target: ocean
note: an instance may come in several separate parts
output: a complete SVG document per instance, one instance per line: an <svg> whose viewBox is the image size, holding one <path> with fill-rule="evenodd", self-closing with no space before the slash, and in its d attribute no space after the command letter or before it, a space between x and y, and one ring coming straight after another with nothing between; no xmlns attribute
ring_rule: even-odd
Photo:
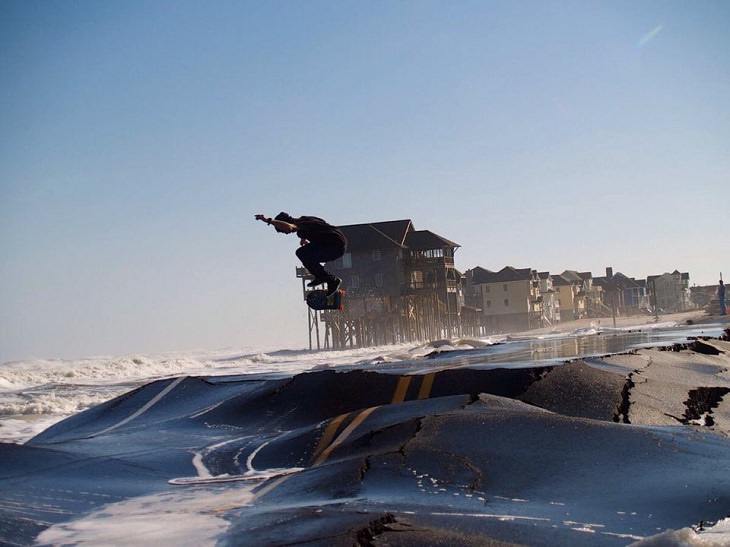
<svg viewBox="0 0 730 547"><path fill-rule="evenodd" d="M582 329L338 351L317 351L247 347L210 351L12 362L0 365L0 542L10 544L122 545L167 543L179 545L389 544L452 544L597 545L730 545L730 445L727 418L728 357L721 350L705 352L694 340L718 340L728 325L710 321L701 324L647 323L612 329L595 325ZM704 403L687 405L693 391Z"/></svg>

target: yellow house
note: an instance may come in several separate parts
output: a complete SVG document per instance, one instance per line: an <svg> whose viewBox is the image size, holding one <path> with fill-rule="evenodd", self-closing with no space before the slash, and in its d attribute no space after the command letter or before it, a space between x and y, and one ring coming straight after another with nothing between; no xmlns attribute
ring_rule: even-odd
<svg viewBox="0 0 730 547"><path fill-rule="evenodd" d="M465 271L468 302L480 310L482 323L485 333L500 333L518 330L526 330L542 326L542 297L540 293L540 282L537 272L529 268L519 269L508 266L496 273L479 267Z"/></svg>

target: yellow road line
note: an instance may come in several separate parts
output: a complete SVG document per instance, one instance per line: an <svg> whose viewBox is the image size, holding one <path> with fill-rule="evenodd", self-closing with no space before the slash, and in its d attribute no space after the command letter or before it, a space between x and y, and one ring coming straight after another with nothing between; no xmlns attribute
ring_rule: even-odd
<svg viewBox="0 0 730 547"><path fill-rule="evenodd" d="M335 434L338 427L350 413L346 413L338 416L331 420L327 427L314 452L313 459L316 459L325 447L329 445Z"/></svg>
<svg viewBox="0 0 730 547"><path fill-rule="evenodd" d="M435 375L434 371L424 376L418 393L418 399L424 399L429 398Z"/></svg>
<svg viewBox="0 0 730 547"><path fill-rule="evenodd" d="M360 412L356 417L342 432L317 458L314 462L313 466L319 465L325 461L336 447L343 443L356 428L379 406L368 408Z"/></svg>
<svg viewBox="0 0 730 547"><path fill-rule="evenodd" d="M362 410L331 444L327 445L339 426L350 413L341 414L333 419L328 425L315 451L313 466L321 465L336 447L342 444L359 425L377 408L377 406ZM286 475L271 481L256 492L254 499L262 496L286 480L292 475ZM321 450L322 446L326 446L325 450Z"/></svg>
<svg viewBox="0 0 730 547"><path fill-rule="evenodd" d="M401 376L398 381L391 403L395 403L403 401L409 385L411 380L411 376Z"/></svg>
<svg viewBox="0 0 730 547"><path fill-rule="evenodd" d="M342 444L353 432L378 406L361 410L352 421L333 442L332 439L340 425L351 413L341 414L331 420L327 426L314 452L312 466L318 466L325 462L333 450ZM404 401L412 376L400 376L391 403L395 403ZM418 393L418 399L424 399L429 397L433 384L435 373L428 373L423 378ZM286 475L274 480L256 492L255 499L265 494L290 477Z"/></svg>

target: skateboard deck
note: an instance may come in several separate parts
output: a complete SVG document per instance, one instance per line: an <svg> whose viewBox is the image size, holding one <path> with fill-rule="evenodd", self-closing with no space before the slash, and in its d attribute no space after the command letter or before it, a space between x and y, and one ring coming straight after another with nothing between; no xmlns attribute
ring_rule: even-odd
<svg viewBox="0 0 730 547"><path fill-rule="evenodd" d="M307 293L306 298L307 305L314 310L342 310L343 306L342 302L345 291L343 290L338 290L330 296L328 297L325 290L314 290Z"/></svg>

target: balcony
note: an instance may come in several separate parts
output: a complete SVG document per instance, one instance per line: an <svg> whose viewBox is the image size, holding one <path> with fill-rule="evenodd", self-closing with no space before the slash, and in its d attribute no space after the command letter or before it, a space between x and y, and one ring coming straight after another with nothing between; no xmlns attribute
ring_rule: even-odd
<svg viewBox="0 0 730 547"><path fill-rule="evenodd" d="M402 285L403 290L403 294L408 294L432 292L455 292L458 287L458 282L453 279L441 279L436 281L428 280L422 281L412 280Z"/></svg>
<svg viewBox="0 0 730 547"><path fill-rule="evenodd" d="M405 268L414 268L437 267L441 266L444 267L454 267L454 258L450 256L431 257L423 256L417 256L415 257L403 257L403 264Z"/></svg>

